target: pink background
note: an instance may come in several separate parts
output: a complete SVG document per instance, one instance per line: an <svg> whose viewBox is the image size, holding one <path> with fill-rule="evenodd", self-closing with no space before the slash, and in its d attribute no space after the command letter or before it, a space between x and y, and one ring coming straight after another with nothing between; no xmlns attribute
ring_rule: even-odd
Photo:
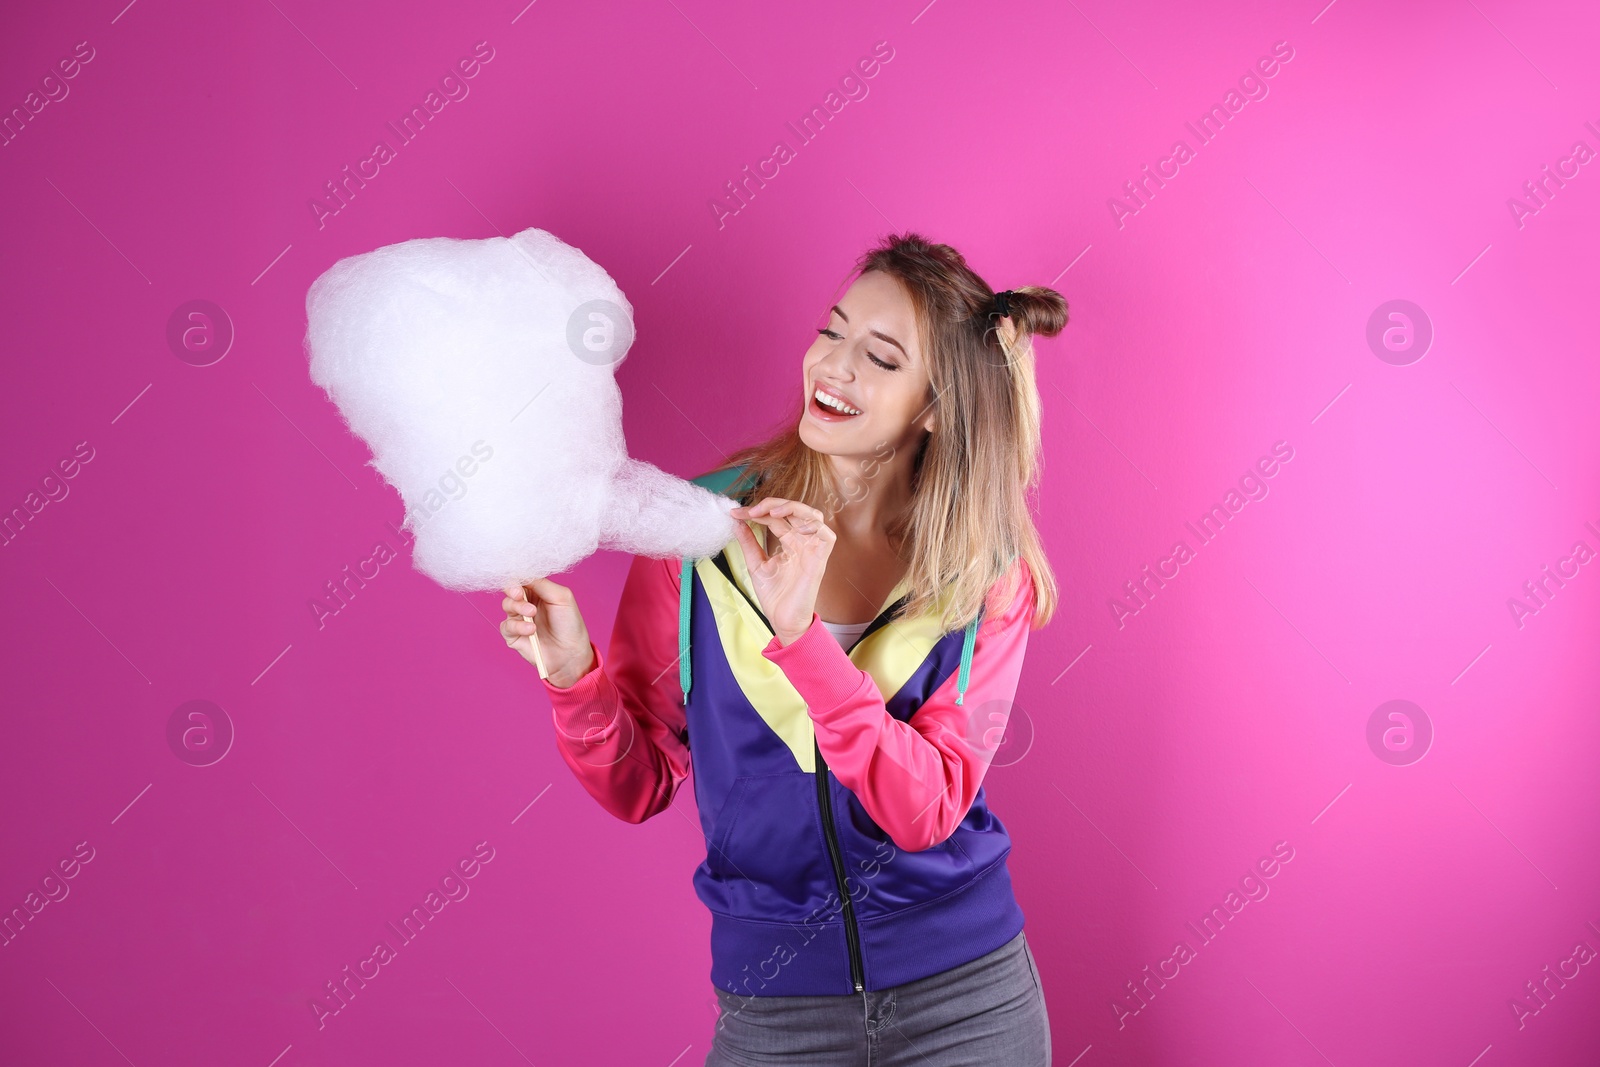
<svg viewBox="0 0 1600 1067"><path fill-rule="evenodd" d="M306 286L338 258L413 237L551 230L607 267L636 306L639 341L620 373L632 452L685 476L705 471L787 411L814 320L857 254L893 226L954 243L995 287L1053 283L1070 301L1072 324L1039 349L1047 456L1039 517L1064 594L1057 619L1033 636L1013 721L1033 728L988 779L1047 996L1057 1064L1579 1064L1600 1058L1600 966L1565 961L1600 945L1596 703L1600 568L1588 564L1520 627L1507 602L1582 541L1600 550L1594 312L1600 169L1589 163L1520 227L1506 201L1582 142L1600 150L1596 16L1580 2L1115 4L721 3L210 4L117 1L18 7L0 35L0 105L12 109L82 40L95 55L0 153L6 219L0 509L19 508L80 441L94 456L0 551L6 614L1 905L18 908L80 841L94 856L0 953L0 1062L23 1064L699 1064L714 1028L706 916L689 883L704 848L686 786L670 812L636 827L604 814L559 762L538 677L496 633L498 597L445 593L402 560L389 564L319 630L309 602L392 533L403 507L308 377L301 347ZM495 851L470 888L320 1030L310 1000L482 841ZM469 87L321 228L307 204L481 40L495 51ZM1120 629L1110 602L1279 440L1295 454L1217 538ZM1294 52L1253 100L1120 229L1107 200L1159 158L1279 40ZM855 100L720 229L709 201L754 164L880 40L894 52ZM1129 989L1280 840L1295 858L1135 1015ZM168 348L167 319L194 298L221 305L237 333L225 359L195 367ZM237 735L221 762L191 767L167 743L173 710L197 698L223 707ZM1391 298L1420 305L1436 333L1423 359L1393 366L1367 346L1368 317ZM1395 698L1420 706L1435 736L1422 760L1393 766L1367 744L1373 710ZM568 574L598 641L607 639L627 559L602 554ZM1524 990L1547 967L1579 971L1541 1005Z"/></svg>

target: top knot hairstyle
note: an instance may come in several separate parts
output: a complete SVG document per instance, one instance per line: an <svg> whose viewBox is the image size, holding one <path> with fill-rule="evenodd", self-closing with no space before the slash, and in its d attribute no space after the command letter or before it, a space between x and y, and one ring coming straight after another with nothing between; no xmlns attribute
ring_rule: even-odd
<svg viewBox="0 0 1600 1067"><path fill-rule="evenodd" d="M1040 402L1036 383L1033 338L1057 336L1067 323L1067 302L1049 287L1028 286L996 292L969 267L958 250L910 232L890 236L860 256L848 281L870 270L895 277L910 297L930 377L929 403L937 409L936 428L925 438L913 462L913 498L891 529L909 563L910 616L929 610L950 589L943 624L947 632L967 625L1018 556L1027 563L1036 596L1034 628L1047 624L1057 604L1057 586L1028 506L1028 495L1039 484ZM733 454L729 463L749 466L742 503L770 495L803 501L829 514L861 491L837 483L828 457L809 448L799 437L797 412L772 439ZM989 611L1002 610L1016 590L1007 585Z"/></svg>

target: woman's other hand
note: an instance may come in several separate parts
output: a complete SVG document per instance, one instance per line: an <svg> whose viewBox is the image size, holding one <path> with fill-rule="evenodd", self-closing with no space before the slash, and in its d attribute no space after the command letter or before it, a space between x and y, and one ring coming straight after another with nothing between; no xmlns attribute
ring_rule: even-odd
<svg viewBox="0 0 1600 1067"><path fill-rule="evenodd" d="M504 586L506 619L501 623L501 632L507 644L532 664L542 657L549 684L568 689L593 667L594 660L589 633L571 590L547 578L537 578L522 586Z"/></svg>
<svg viewBox="0 0 1600 1067"><path fill-rule="evenodd" d="M787 646L804 634L810 625L826 564L836 538L820 511L800 502L769 496L748 507L736 507L729 512L737 521L736 530L758 600L779 641ZM770 555L761 547L744 519L758 522L769 530L768 544L777 536L778 548Z"/></svg>

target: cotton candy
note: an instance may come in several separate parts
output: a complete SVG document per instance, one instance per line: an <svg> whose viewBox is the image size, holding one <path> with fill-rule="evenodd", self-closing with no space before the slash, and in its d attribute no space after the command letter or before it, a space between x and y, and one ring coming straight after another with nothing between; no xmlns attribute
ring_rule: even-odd
<svg viewBox="0 0 1600 1067"><path fill-rule="evenodd" d="M449 590L486 591L565 571L600 548L661 558L713 555L734 537L733 502L627 456L621 421L621 395L613 374L634 340L632 307L606 270L547 232L532 227L507 239L418 238L339 260L308 289L306 347L311 379L329 395L351 430L373 450L370 463L403 498L416 568Z"/></svg>

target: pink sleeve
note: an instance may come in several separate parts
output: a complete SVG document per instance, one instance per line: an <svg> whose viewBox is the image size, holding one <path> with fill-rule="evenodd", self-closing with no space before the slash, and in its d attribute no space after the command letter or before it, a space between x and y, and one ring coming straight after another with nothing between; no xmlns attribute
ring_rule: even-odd
<svg viewBox="0 0 1600 1067"><path fill-rule="evenodd" d="M635 556L625 581L610 641L608 661L591 642L595 661L589 672L565 689L542 680L551 701L558 751L587 791L610 813L627 822L638 823L666 809L690 769L690 760L677 666L679 560Z"/></svg>
<svg viewBox="0 0 1600 1067"><path fill-rule="evenodd" d="M830 769L898 846L912 852L931 848L948 838L970 809L992 757L1017 687L1034 611L1033 583L1025 562L1019 562L1019 587L1004 612L986 616L976 634L968 685L961 705L955 704L958 671L954 671L906 722L891 716L873 678L854 664L815 614L805 634L786 647L774 637L763 650L806 700L819 746Z"/></svg>

